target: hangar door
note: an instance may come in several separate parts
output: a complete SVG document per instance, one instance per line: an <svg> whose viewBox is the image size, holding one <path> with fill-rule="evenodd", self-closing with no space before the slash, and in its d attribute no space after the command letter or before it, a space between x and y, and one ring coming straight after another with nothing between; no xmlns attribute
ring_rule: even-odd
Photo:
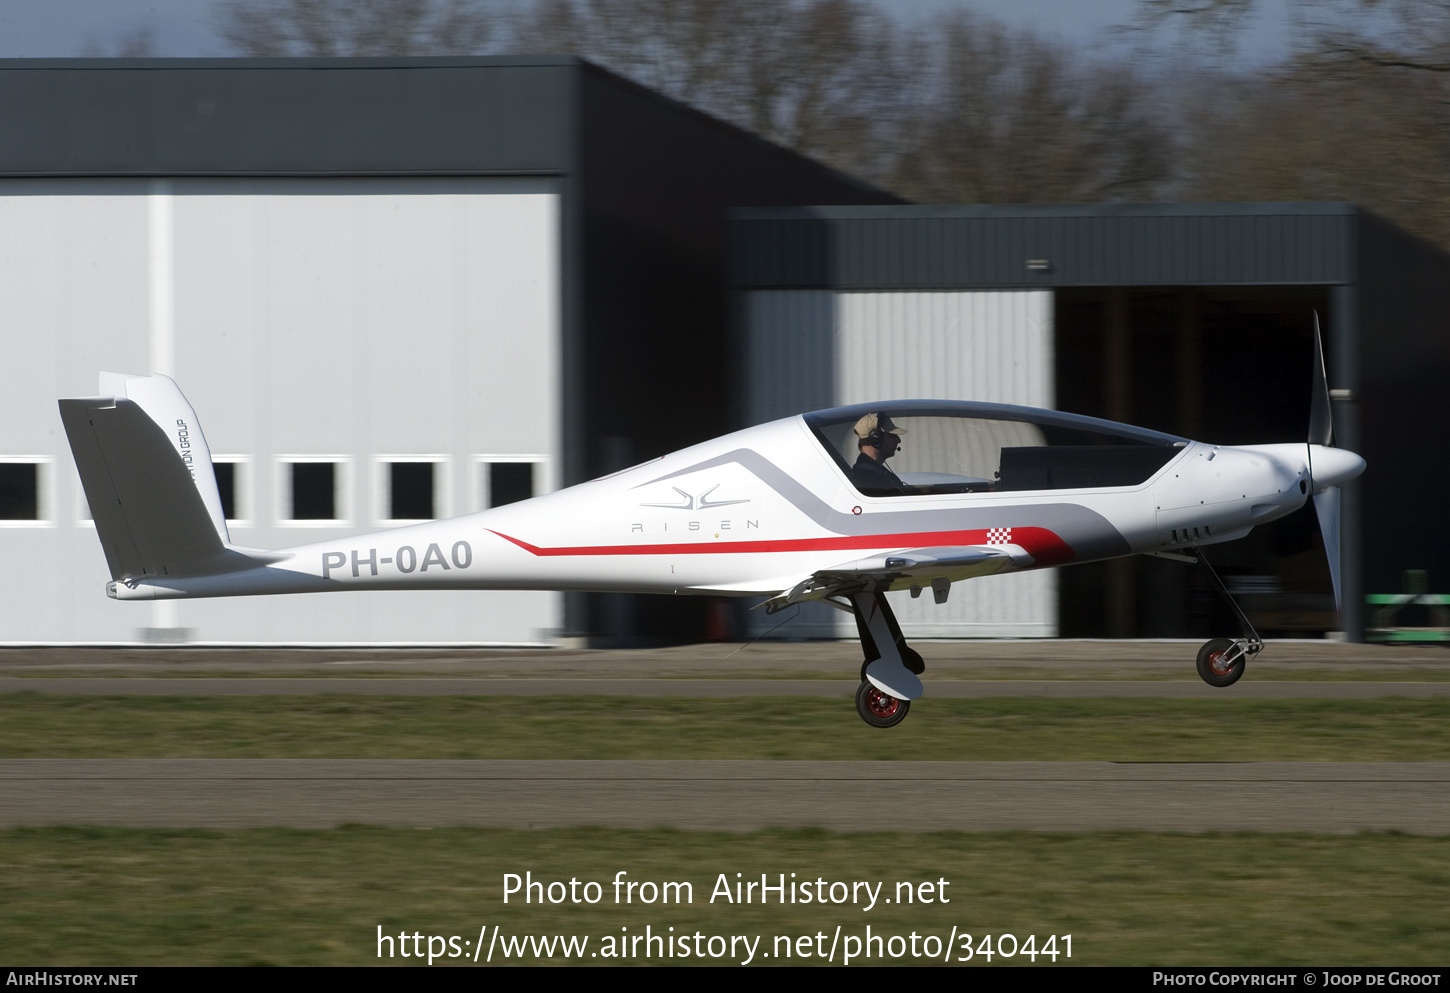
<svg viewBox="0 0 1450 993"><path fill-rule="evenodd" d="M74 642L158 640L235 643L543 643L561 624L561 597L551 592L386 592L119 603L104 596L105 563L56 413L56 397L94 394L99 371L170 374L190 398L215 456L232 541L267 548L297 545L419 520L456 515L554 488L559 446L559 191L544 179L331 179L13 180L0 185L0 314L17 333L0 342L10 379L0 421L0 466L19 459L38 493L22 520L0 527L0 552L28 566L0 578L0 640Z"/></svg>
<svg viewBox="0 0 1450 993"><path fill-rule="evenodd" d="M1052 292L836 292L823 289L748 292L744 301L747 423L757 423L813 409L879 400L920 399L970 400L1054 407ZM913 600L907 593L891 594L891 602L907 634L922 637L1051 637L1057 634L1057 575L1052 570L979 579L954 585L948 603L938 606L928 596ZM828 607L812 605L777 631L779 636L854 637L851 619ZM752 616L752 634L760 634L780 621Z"/></svg>

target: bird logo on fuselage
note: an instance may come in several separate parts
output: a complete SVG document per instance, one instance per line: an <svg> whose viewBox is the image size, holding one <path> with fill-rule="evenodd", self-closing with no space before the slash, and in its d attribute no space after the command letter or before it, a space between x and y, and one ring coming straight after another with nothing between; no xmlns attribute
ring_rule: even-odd
<svg viewBox="0 0 1450 993"><path fill-rule="evenodd" d="M699 510L748 503L750 499L722 500L709 500L710 495L718 489L720 484L716 484L697 496L691 494L677 487L671 487L680 497L679 501L667 503L641 503L641 507L689 510Z"/></svg>

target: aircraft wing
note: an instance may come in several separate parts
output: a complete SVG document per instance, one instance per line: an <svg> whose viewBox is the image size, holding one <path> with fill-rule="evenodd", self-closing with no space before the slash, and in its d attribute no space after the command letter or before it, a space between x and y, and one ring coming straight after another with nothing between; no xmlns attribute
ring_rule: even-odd
<svg viewBox="0 0 1450 993"><path fill-rule="evenodd" d="M787 606L813 600L826 600L839 594L865 590L884 591L931 586L933 580L944 579L948 582L992 574L1013 566L1031 564L1032 558L1016 545L976 545L927 547L882 553L846 562L814 573L791 588L761 604L770 614Z"/></svg>

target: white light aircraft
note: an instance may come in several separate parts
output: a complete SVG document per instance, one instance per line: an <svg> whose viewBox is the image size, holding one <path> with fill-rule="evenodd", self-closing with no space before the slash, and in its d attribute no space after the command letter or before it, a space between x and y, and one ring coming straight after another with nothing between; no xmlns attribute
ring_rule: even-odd
<svg viewBox="0 0 1450 993"><path fill-rule="evenodd" d="M818 411L748 428L559 492L469 515L276 550L244 548L231 542L207 445L194 411L170 378L101 374L101 397L60 400L61 413L112 577L106 591L117 600L139 600L379 589L537 589L767 597L766 611L819 600L854 615L864 655L856 707L868 725L893 727L922 693L923 659L908 646L883 593L928 590L943 604L954 581L1146 553L1202 563L1239 620L1241 637L1208 641L1198 653L1197 671L1212 686L1232 685L1264 644L1199 552L1200 546L1234 540L1315 500L1338 600L1338 488L1364 471L1360 456L1335 448L1317 326L1309 443L1220 446L1074 414L1001 404L921 400L876 403Z"/></svg>

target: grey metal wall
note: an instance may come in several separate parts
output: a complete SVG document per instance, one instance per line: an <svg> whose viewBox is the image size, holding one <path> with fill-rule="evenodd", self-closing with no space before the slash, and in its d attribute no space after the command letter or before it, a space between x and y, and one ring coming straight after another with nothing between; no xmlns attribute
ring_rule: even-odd
<svg viewBox="0 0 1450 993"><path fill-rule="evenodd" d="M1347 389L1349 396L1335 405L1336 431L1345 423L1369 463L1358 497L1360 531L1345 536L1363 547L1366 593L1400 592L1404 569L1427 570L1431 592L1450 592L1450 542L1442 538L1434 524L1444 516L1444 495L1450 488L1450 466L1439 454L1450 415L1450 313L1450 255L1411 236L1378 217L1361 215L1359 229L1359 277L1355 286L1344 288L1345 307L1357 324L1359 348L1353 375L1331 385Z"/></svg>
<svg viewBox="0 0 1450 993"><path fill-rule="evenodd" d="M0 176L399 175L561 174L571 169L574 137L571 125L577 59L558 57L400 59L0 59Z"/></svg>
<svg viewBox="0 0 1450 993"><path fill-rule="evenodd" d="M761 423L837 404L837 335L836 294L822 290L784 290L747 293L742 298L744 342L741 364L744 370L743 399L745 424Z"/></svg>

